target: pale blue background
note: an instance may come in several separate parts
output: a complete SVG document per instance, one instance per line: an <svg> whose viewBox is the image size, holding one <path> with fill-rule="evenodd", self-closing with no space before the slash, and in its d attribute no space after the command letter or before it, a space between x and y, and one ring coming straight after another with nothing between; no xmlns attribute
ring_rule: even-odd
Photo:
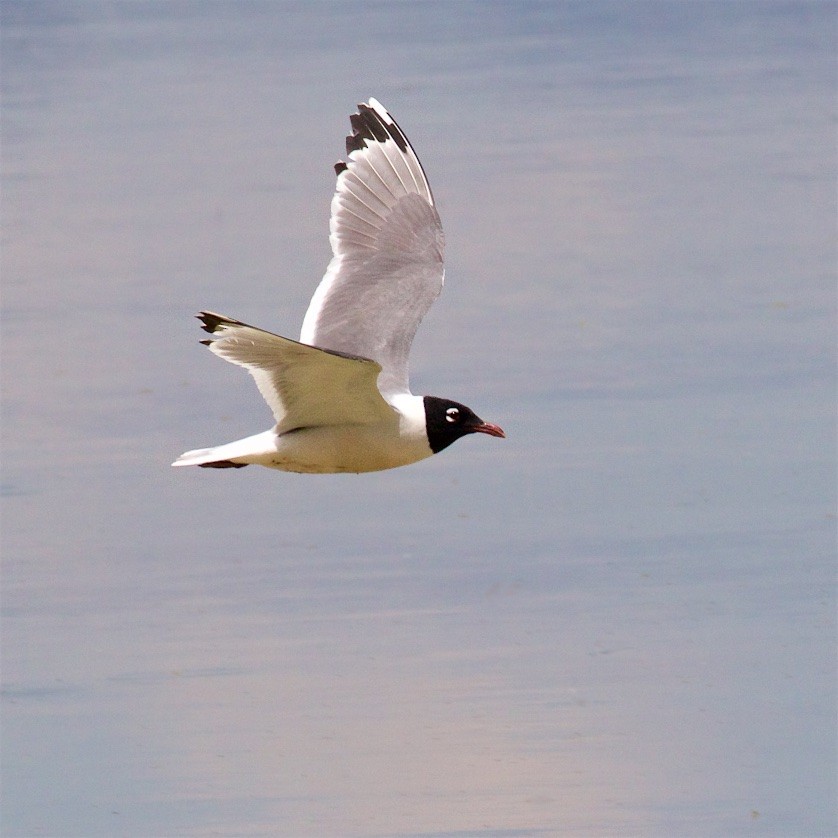
<svg viewBox="0 0 838 838"><path fill-rule="evenodd" d="M2 832L4 836L349 835L831 836L835 834L835 105L836 6L828 3L2 3L3 219ZM437 197L448 239L447 288L422 327L413 351L414 391L458 398L507 430L508 439L470 438L425 463L389 473L336 477L169 469L183 449L226 441L270 427L270 416L248 376L204 351L193 312L208 307L293 337L329 256L326 234L333 173L354 104L372 94L389 106L417 148Z"/></svg>

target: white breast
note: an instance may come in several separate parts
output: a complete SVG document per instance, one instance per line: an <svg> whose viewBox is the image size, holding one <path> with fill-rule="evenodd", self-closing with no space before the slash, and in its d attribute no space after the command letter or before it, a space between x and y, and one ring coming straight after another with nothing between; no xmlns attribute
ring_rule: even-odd
<svg viewBox="0 0 838 838"><path fill-rule="evenodd" d="M412 463L430 456L432 452L426 434L423 398L404 393L390 401L394 409L392 422L371 424L352 424L302 429L274 437L270 446L255 459L259 464L282 470L309 473L367 472L388 469Z"/></svg>

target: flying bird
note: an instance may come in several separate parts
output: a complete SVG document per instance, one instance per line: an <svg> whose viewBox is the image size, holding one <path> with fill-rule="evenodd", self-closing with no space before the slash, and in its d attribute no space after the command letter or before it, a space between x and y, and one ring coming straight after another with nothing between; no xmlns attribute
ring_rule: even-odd
<svg viewBox="0 0 838 838"><path fill-rule="evenodd" d="M220 446L186 451L172 465L211 468L239 468L252 464L293 472L311 473L368 472L404 466L439 452L464 435L478 433L504 438L501 427L484 421L462 403L433 396L415 396L409 391L408 354L418 325L442 289L444 236L430 186L413 148L391 115L372 97L350 117L352 132L346 139L347 160L336 163L337 187L331 204L330 237L333 256L305 314L299 342L206 310L197 315L210 338L202 341L215 355L247 369L276 418L273 429Z"/></svg>

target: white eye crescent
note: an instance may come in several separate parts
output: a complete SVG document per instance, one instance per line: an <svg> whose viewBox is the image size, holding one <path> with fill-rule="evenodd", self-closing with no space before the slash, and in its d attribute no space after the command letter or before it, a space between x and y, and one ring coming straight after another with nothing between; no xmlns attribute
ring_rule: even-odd
<svg viewBox="0 0 838 838"><path fill-rule="evenodd" d="M459 416L459 409L451 407L446 410L446 420L452 423L457 421Z"/></svg>

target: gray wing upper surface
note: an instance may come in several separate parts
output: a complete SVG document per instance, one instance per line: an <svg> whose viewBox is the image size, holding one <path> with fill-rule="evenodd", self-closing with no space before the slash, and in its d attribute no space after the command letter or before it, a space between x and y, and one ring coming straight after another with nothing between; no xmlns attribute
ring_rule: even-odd
<svg viewBox="0 0 838 838"><path fill-rule="evenodd" d="M418 325L442 289L444 239L441 224L425 174L410 144L390 114L373 98L351 117L353 134L347 137L347 162L336 164L337 186L331 207L330 240L334 256L310 304L303 323L300 340L306 344L372 359L383 367L376 383L384 398L409 391L408 360L411 344Z"/></svg>

